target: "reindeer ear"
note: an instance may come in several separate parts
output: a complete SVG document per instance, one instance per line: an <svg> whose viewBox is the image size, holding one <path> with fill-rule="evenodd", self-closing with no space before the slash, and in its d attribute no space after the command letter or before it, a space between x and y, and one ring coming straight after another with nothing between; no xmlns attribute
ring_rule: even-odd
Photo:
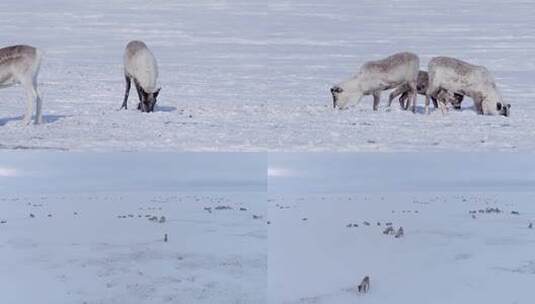
<svg viewBox="0 0 535 304"><path fill-rule="evenodd" d="M500 111L502 108L502 104L501 103L497 103L496 106L497 106L497 110Z"/></svg>
<svg viewBox="0 0 535 304"><path fill-rule="evenodd" d="M154 92L154 98L157 98L160 92L161 88L159 88L155 91L157 92Z"/></svg>
<svg viewBox="0 0 535 304"><path fill-rule="evenodd" d="M507 109L510 109L511 108L511 104L507 104Z"/></svg>

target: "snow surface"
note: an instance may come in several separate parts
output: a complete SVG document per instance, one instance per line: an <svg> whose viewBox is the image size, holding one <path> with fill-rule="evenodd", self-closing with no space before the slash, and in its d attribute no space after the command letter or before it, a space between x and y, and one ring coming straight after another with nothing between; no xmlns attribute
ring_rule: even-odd
<svg viewBox="0 0 535 304"><path fill-rule="evenodd" d="M531 1L457 1L434 0L378 1L374 0L240 1L142 1L124 0L70 1L4 0L0 5L0 25L2 29L2 45L25 43L41 47L46 53L40 77L46 125L21 127L25 103L21 88L3 89L0 93L0 149L32 149L118 151L416 151L470 150L505 151L533 150L535 143L534 102L535 90L531 84L535 69L535 62L531 60L535 45L533 10L535 3ZM437 110L428 116L422 114L422 97L417 115L394 108L389 112L383 107L377 112L371 111L371 100L344 111L332 111L329 90L330 86L351 76L364 61L380 58L402 50L419 53L424 69L431 56L446 55L487 66L494 75L506 101L512 104L511 118L478 116L470 109L471 101L464 102L465 110L442 116ZM133 93L129 111L118 111L123 97L122 53L127 42L133 39L145 40L159 61L162 90L158 112L147 114L136 112Z"/></svg>
<svg viewBox="0 0 535 304"><path fill-rule="evenodd" d="M200 303L209 304L232 303L265 303L267 286L266 157L263 153L66 153L32 152L0 152L0 269L1 303L107 303ZM163 242L166 233L169 242Z"/></svg>
<svg viewBox="0 0 535 304"><path fill-rule="evenodd" d="M148 193L98 193L86 194L2 195L0 201L0 277L2 303L133 303L204 303L208 304L233 303L266 303L267 239L265 193L172 193L168 192ZM150 221L145 215L167 218L164 223ZM168 233L168 242L164 242L164 233ZM217 210L217 206L233 208ZM212 207L211 213L203 208ZM263 217L254 220L253 215Z"/></svg>
<svg viewBox="0 0 535 304"><path fill-rule="evenodd" d="M268 303L281 304L412 303L444 304L449 303L533 303L532 287L535 281L535 179L532 153L454 153L270 153L268 173L269 209ZM371 278L371 289L367 295L359 295L355 289L366 274ZM404 228L405 236L400 239L382 233L389 221L395 229ZM500 213L493 212L488 208L500 208ZM533 223L534 229L529 229L529 223ZM475 210L475 220L470 212Z"/></svg>
<svg viewBox="0 0 535 304"><path fill-rule="evenodd" d="M271 196L269 207L269 272L268 285L269 303L313 303L317 304L376 303L518 303L532 303L535 280L535 229L528 229L529 222L535 222L534 193L419 193L383 193L323 194L297 193ZM398 239L382 233L388 221L396 228L403 226L406 235ZM365 275L370 275L371 285L369 294L358 294L356 287ZM487 208L499 208L501 213L478 213ZM468 213L476 209L475 219ZM347 224L358 224L348 229ZM371 226L365 226L364 221L368 221ZM517 210L519 215L510 214Z"/></svg>

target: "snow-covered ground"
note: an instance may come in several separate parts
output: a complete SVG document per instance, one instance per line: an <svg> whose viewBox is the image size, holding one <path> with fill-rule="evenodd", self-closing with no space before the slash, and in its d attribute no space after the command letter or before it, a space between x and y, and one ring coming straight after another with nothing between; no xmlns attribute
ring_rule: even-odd
<svg viewBox="0 0 535 304"><path fill-rule="evenodd" d="M2 45L24 43L36 45L46 52L40 80L44 101L45 125L21 127L20 117L24 110L23 94L19 88L3 89L0 93L0 149L32 149L122 151L215 151L265 151L400 151L477 150L508 151L529 150L535 147L534 99L535 93L531 80L535 75L535 63L532 59L535 43L533 11L535 4L529 1L401 1L351 0L263 1L167 1L163 0L143 1L126 0L68 1L7 0L0 2L0 25L2 29ZM419 53L424 69L431 56L448 55L486 66L493 72L507 102L512 104L511 118L475 116L470 101L464 103L465 110L444 116L437 112L427 115L403 112L394 107L390 113L383 108L374 114L369 99L346 111L332 111L329 90L330 86L352 75L363 61L382 57L403 50ZM162 90L157 113L139 114L135 109L135 94L131 95L130 111L118 111L123 96L122 51L130 39L144 39L159 59Z"/></svg>
<svg viewBox="0 0 535 304"><path fill-rule="evenodd" d="M350 303L511 303L533 303L532 287L535 283L535 174L532 154L514 153L327 153L272 153L269 160L269 208L268 303L278 304L285 303L345 304ZM372 281L369 294L359 295L354 289L367 274ZM388 222L397 230L403 226L405 235L401 238L383 234Z"/></svg>
<svg viewBox="0 0 535 304"><path fill-rule="evenodd" d="M267 286L266 159L263 153L70 153L33 152L0 152L0 302L17 304L36 303L140 303L200 303L209 304L232 303L265 303Z"/></svg>
<svg viewBox="0 0 535 304"><path fill-rule="evenodd" d="M376 303L532 303L535 280L535 228L528 229L530 221L535 227L535 195L526 193L404 193L303 194L288 194L271 196L269 207L269 274L268 285L269 303L313 303L317 304ZM382 233L389 221L397 229L402 226L405 234L401 239ZM370 276L371 286L369 294L358 294L356 287L365 275ZM494 212L488 208L499 208L499 213ZM474 219L470 211L475 211ZM518 215L510 213L518 210Z"/></svg>
<svg viewBox="0 0 535 304"><path fill-rule="evenodd" d="M2 303L193 303L265 303L267 280L267 239L265 194L257 193L130 193L111 193L24 195L0 195L0 279ZM164 234L168 234L168 241L164 242ZM163 215L166 222L159 222Z"/></svg>

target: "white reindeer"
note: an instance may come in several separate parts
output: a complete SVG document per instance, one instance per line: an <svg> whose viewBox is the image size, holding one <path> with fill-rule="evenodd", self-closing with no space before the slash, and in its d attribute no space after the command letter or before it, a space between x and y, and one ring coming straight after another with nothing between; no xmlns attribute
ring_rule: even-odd
<svg viewBox="0 0 535 304"><path fill-rule="evenodd" d="M138 41L132 41L127 44L124 56L124 71L126 83L126 89L123 103L121 109L127 109L127 104L132 80L133 80L138 94L139 99L138 110L145 112L152 112L156 103L161 88L157 88L158 68L156 60L154 56L145 43Z"/></svg>
<svg viewBox="0 0 535 304"><path fill-rule="evenodd" d="M387 90L395 88L405 84L409 86L414 111L415 111L417 90L417 80L419 69L419 60L418 56L412 53L404 52L395 54L384 59L365 63L354 77L331 88L331 93L333 97L333 107L343 109L354 95L359 103L363 96L370 95L374 96L373 110L377 110L379 105L381 92Z"/></svg>
<svg viewBox="0 0 535 304"><path fill-rule="evenodd" d="M429 84L426 94L425 112L429 113L429 99L436 94L441 88L450 93L454 93L464 95L473 99L476 113L486 115L494 115L498 114L506 116L510 115L510 104L505 104L500 93L497 88L494 79L488 70L484 67L470 64L454 58L444 57L435 57L428 64ZM443 113L447 111L445 104L442 102L439 103Z"/></svg>
<svg viewBox="0 0 535 304"><path fill-rule="evenodd" d="M35 124L42 124L42 102L37 83L37 79L41 63L42 53L37 49L33 47L25 45L17 45L0 49L0 88L4 88L19 84L23 86L26 92L28 100L27 103L27 109L23 121L26 125L30 124L32 117L32 112L33 104L36 103L36 109Z"/></svg>

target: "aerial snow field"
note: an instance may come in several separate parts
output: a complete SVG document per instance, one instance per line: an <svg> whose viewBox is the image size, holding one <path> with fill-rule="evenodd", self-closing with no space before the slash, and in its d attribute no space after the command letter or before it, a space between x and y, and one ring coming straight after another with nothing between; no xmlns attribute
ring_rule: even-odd
<svg viewBox="0 0 535 304"><path fill-rule="evenodd" d="M408 151L471 150L514 151L535 149L535 90L533 86L535 37L531 30L535 24L532 14L535 4L531 1L387 1L366 0L248 1L138 1L126 0L70 1L4 0L0 5L1 46L23 43L39 46L45 53L40 79L46 125L23 127L21 120L26 100L20 87L0 90L0 149L32 149L114 151L266 151ZM485 66L494 74L506 101L512 104L511 118L476 116L470 100L465 101L461 112L422 114L423 97L419 97L418 114L399 110L396 101L390 112L385 109L385 93L379 112L372 112L371 98L365 98L361 104L344 111L333 111L329 87L350 77L364 61L381 58L399 51L411 51L420 55L423 70L432 56L447 55ZM119 111L124 91L122 55L126 43L133 39L144 39L159 60L161 92L156 113L144 114L136 110L136 94L132 92L128 111Z"/></svg>
<svg viewBox="0 0 535 304"><path fill-rule="evenodd" d="M266 303L267 239L265 195L252 193L245 194L217 193L194 194L182 193L95 193L91 194L3 195L0 199L0 277L2 303L190 303ZM163 241L166 233L169 241Z"/></svg>
<svg viewBox="0 0 535 304"><path fill-rule="evenodd" d="M313 303L317 304L374 303L489 303L532 303L535 277L535 195L526 193L378 193L342 194L289 194L272 196L269 205L269 274L268 285L269 303ZM370 292L360 295L355 289L365 275L370 276ZM397 229L403 226L404 236L400 238L382 233L389 222ZM534 225L533 229L528 228L530 221Z"/></svg>

